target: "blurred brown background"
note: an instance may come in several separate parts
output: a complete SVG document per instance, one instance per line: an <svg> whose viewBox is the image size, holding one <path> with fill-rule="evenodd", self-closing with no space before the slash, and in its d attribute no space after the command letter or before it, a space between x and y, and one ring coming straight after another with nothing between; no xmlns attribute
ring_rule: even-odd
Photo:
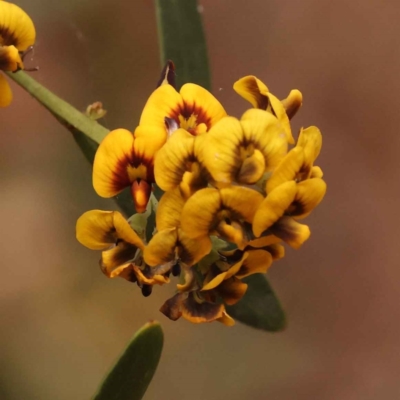
<svg viewBox="0 0 400 400"><path fill-rule="evenodd" d="M397 1L259 0L201 0L213 75L214 92L230 113L239 116L248 105L232 91L233 81L247 74L256 74L282 99L293 87L302 90L305 104L293 123L296 131L300 126L317 125L324 134L324 145L319 161L328 183L328 195L309 220L313 235L300 251L288 250L287 257L272 267L270 278L287 311L290 325L284 333L267 334L239 324L229 329L217 323L195 327L183 320L172 323L156 310L172 291L172 287L157 288L149 299L143 298L137 288L122 280L107 280L97 267L99 255L80 246L74 238L75 221L82 212L93 208L112 209L114 202L96 197L91 185L91 169L67 131L23 91L13 85L15 99L10 108L0 110L1 258L1 399L88 399L135 330L149 319L161 320L166 338L161 363L145 399L192 400L395 399L400 394L399 241L399 145L398 120L400 9ZM143 105L155 85L160 70L153 1L63 0L16 0L34 19L38 34L34 57L26 62L41 69L32 76L82 110L90 103L101 99L108 113L104 122L109 128L125 127L134 130Z"/></svg>

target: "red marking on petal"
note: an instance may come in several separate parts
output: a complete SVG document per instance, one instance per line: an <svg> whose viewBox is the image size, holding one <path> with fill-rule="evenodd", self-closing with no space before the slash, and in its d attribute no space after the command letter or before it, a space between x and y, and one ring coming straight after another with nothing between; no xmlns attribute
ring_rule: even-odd
<svg viewBox="0 0 400 400"><path fill-rule="evenodd" d="M184 102L184 107L178 107L172 110L170 115L168 115L169 118L173 118L178 124L179 127L180 125L179 115L180 116L187 120L193 115L197 116L196 117L196 126L197 126L203 123L207 126L208 131L211 127L211 116L207 114L207 113L202 106L195 103L191 104L190 105ZM192 134L194 134L195 126L194 128L187 130Z"/></svg>
<svg viewBox="0 0 400 400"><path fill-rule="evenodd" d="M146 211L147 204L151 194L152 186L151 184L144 180L136 180L132 183L131 190L132 196L134 201L136 212L142 213Z"/></svg>

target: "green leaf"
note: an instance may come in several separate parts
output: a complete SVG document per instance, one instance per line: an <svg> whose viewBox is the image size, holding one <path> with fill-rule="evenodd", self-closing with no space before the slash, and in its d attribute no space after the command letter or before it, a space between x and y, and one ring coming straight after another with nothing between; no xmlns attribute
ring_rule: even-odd
<svg viewBox="0 0 400 400"><path fill-rule="evenodd" d="M41 104L53 114L59 122L67 128L72 134L76 142L87 159L92 165L97 148L104 137L108 134L109 130L98 123L57 96L39 83L29 75L22 71L15 73L7 73L7 75L28 92ZM119 194L115 199L116 202L126 216L132 215L135 211L134 205L129 188Z"/></svg>
<svg viewBox="0 0 400 400"><path fill-rule="evenodd" d="M131 342L103 382L98 392L92 400L140 400L144 395L150 383L155 372L160 358L163 345L163 333L159 322L149 322L138 331L134 336Z"/></svg>
<svg viewBox="0 0 400 400"><path fill-rule="evenodd" d="M164 65L169 59L174 62L176 69L176 80L178 89L185 83L190 82L198 84L209 90L211 89L210 75L205 37L198 5L196 0L156 0L156 12L161 55L161 64Z"/></svg>
<svg viewBox="0 0 400 400"><path fill-rule="evenodd" d="M226 307L228 314L238 321L255 328L270 331L279 331L284 329L286 325L286 318L283 310L265 275L263 274L254 274L241 280L249 285L246 293L242 299L235 305Z"/></svg>
<svg viewBox="0 0 400 400"><path fill-rule="evenodd" d="M22 71L14 73L7 72L7 75L28 92L55 116L59 121L62 124L73 133L77 135L80 133L83 134L94 142L99 144L107 134L109 130L88 117L83 113L76 109L68 103L57 96L39 83L29 75Z"/></svg>

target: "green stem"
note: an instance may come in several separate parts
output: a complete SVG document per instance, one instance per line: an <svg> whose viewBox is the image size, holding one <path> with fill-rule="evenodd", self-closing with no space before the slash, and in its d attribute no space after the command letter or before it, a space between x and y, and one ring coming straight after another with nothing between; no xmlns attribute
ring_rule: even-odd
<svg viewBox="0 0 400 400"><path fill-rule="evenodd" d="M84 114L57 96L49 90L40 84L34 79L23 71L15 73L8 72L7 75L19 85L32 95L36 99L60 121L65 126L75 135L78 131L84 134L84 135L98 144L102 141L109 131L109 130L88 117Z"/></svg>

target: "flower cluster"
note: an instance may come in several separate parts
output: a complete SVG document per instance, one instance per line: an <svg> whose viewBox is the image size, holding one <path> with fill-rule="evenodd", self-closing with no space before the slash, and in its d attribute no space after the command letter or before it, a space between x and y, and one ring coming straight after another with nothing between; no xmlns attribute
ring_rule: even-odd
<svg viewBox="0 0 400 400"><path fill-rule="evenodd" d="M13 4L0 0L0 70L15 72L24 68L23 59L26 54L31 50L34 43L36 34L33 23L29 16L20 8ZM12 100L12 93L8 83L4 75L0 73L0 107L5 107L9 105Z"/></svg>
<svg viewBox="0 0 400 400"><path fill-rule="evenodd" d="M293 248L299 248L310 235L308 226L300 223L323 199L326 189L321 169L314 164L322 145L321 132L314 126L301 130L296 142L293 138L290 121L302 104L302 94L297 90L291 91L287 98L281 101L271 93L266 85L253 76L244 77L234 84L234 90L253 105L239 119L227 115L223 107L213 95L200 86L188 82L178 92L173 85L173 64L169 62L163 72L159 87L151 94L144 108L137 128L133 132L123 129L112 130L99 146L94 160L93 182L96 192L103 197L115 196L128 186L131 190L137 213L127 221L119 212L90 211L82 215L77 222L77 239L91 249L103 250L100 263L103 271L109 277L119 276L137 283L144 295L149 295L154 285L168 283L171 275L180 276L176 294L162 305L161 311L173 321L181 317L196 323L218 321L230 326L235 322L226 312L225 305L233 305L241 299L247 290L247 284L242 281L244 277L257 273L266 273L273 261L284 257L283 241ZM147 236L146 220L152 209L156 210L155 219L156 229ZM152 190L154 182L163 191L157 206Z"/></svg>

